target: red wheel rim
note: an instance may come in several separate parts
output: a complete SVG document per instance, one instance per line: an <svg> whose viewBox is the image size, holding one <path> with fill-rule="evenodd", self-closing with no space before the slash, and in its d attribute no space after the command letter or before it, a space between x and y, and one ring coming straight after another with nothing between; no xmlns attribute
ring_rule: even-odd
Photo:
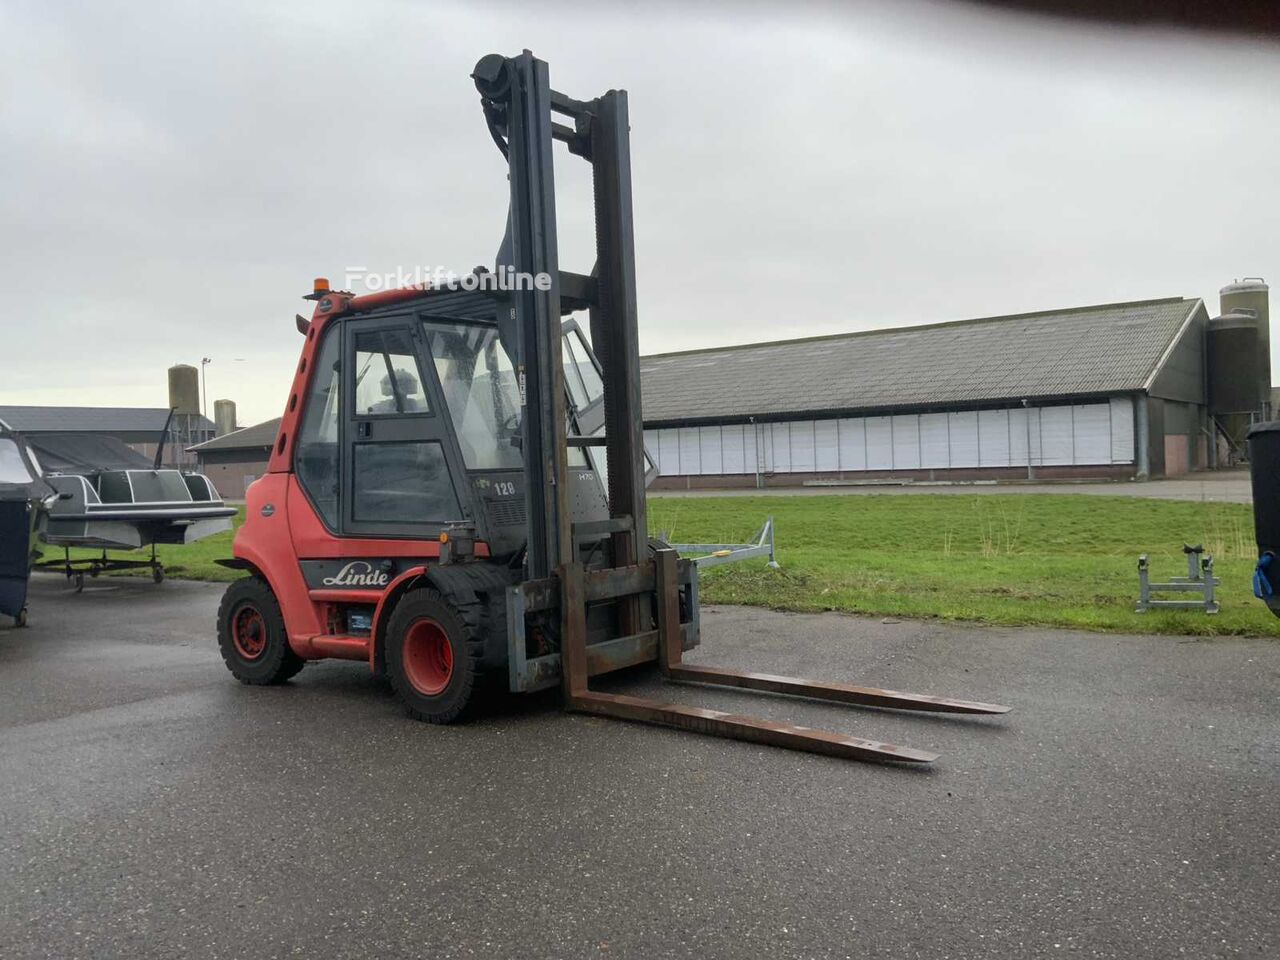
<svg viewBox="0 0 1280 960"><path fill-rule="evenodd" d="M417 692L426 696L436 696L443 692L449 684L453 674L453 652L447 633L437 622L428 618L416 620L406 631L403 644L403 661L406 677Z"/></svg>
<svg viewBox="0 0 1280 960"><path fill-rule="evenodd" d="M258 609L251 605L245 605L236 610L231 620L231 632L234 648L243 659L251 661L261 657L267 645L267 630L264 618Z"/></svg>

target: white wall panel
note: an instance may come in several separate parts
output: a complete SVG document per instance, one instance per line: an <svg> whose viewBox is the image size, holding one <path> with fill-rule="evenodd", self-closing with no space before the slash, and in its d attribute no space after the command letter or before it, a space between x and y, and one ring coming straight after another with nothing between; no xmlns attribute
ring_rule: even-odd
<svg viewBox="0 0 1280 960"><path fill-rule="evenodd" d="M814 472L815 466L815 424L813 420L791 422L790 435L791 465L791 472Z"/></svg>
<svg viewBox="0 0 1280 960"><path fill-rule="evenodd" d="M839 454L838 422L833 420L821 420L814 423L815 450L815 467L818 472L832 472L840 470Z"/></svg>
<svg viewBox="0 0 1280 960"><path fill-rule="evenodd" d="M698 475L702 472L699 445L700 430L696 427L683 427L678 430L681 472L686 475Z"/></svg>
<svg viewBox="0 0 1280 960"><path fill-rule="evenodd" d="M1027 409L1021 407L1008 410L1009 466L1026 468L1028 451L1028 421L1029 413ZM1033 430L1035 425L1033 421Z"/></svg>
<svg viewBox="0 0 1280 960"><path fill-rule="evenodd" d="M1073 407L1074 434L1074 463L1095 465L1100 464L1107 464L1111 462L1111 421L1109 404L1099 403Z"/></svg>
<svg viewBox="0 0 1280 960"><path fill-rule="evenodd" d="M893 442L893 468L899 470L911 470L920 468L920 450L919 419L918 415L897 415L891 418L891 423Z"/></svg>
<svg viewBox="0 0 1280 960"><path fill-rule="evenodd" d="M1133 462L1135 452L1134 411L1133 400L1127 397L1112 398L1109 404L1111 421L1111 462L1120 464Z"/></svg>
<svg viewBox="0 0 1280 960"><path fill-rule="evenodd" d="M944 413L929 413L920 415L919 424L921 455L921 467L927 469L944 469L950 466L948 415Z"/></svg>
<svg viewBox="0 0 1280 960"><path fill-rule="evenodd" d="M721 440L722 469L724 474L740 474L749 472L746 467L746 451L744 445L744 426L740 424L729 424L722 427Z"/></svg>
<svg viewBox="0 0 1280 960"><path fill-rule="evenodd" d="M983 410L978 413L979 465L985 467L1006 467L1010 465L1010 427L1008 410Z"/></svg>
<svg viewBox="0 0 1280 960"><path fill-rule="evenodd" d="M866 419L867 470L891 470L893 466L893 447L891 417L872 417Z"/></svg>
<svg viewBox="0 0 1280 960"><path fill-rule="evenodd" d="M977 467L979 463L978 432L978 421L976 412L967 411L949 413L950 458L952 467Z"/></svg>
<svg viewBox="0 0 1280 960"><path fill-rule="evenodd" d="M1062 465L1071 465L1073 461L1073 435L1071 407L1040 407L1040 439L1042 447L1042 456L1039 461L1047 466Z"/></svg>
<svg viewBox="0 0 1280 960"><path fill-rule="evenodd" d="M753 474L764 469L764 438L758 424L745 424L743 428L743 434L744 472Z"/></svg>
<svg viewBox="0 0 1280 960"><path fill-rule="evenodd" d="M645 431L646 445L663 476L709 474L750 475L759 467L764 472L799 473L876 470L1025 467L1029 445L1033 466L1095 465L1133 462L1134 420L1132 400L1119 397L1106 403L919 414L817 421L809 420L759 424L736 424Z"/></svg>
<svg viewBox="0 0 1280 960"><path fill-rule="evenodd" d="M659 462L660 474L668 476L685 474L680 465L679 446L679 429L669 428L658 431L658 442L657 447Z"/></svg>
<svg viewBox="0 0 1280 960"><path fill-rule="evenodd" d="M649 456L655 465L661 470L659 443L659 430L647 429L643 431L643 442Z"/></svg>
<svg viewBox="0 0 1280 960"><path fill-rule="evenodd" d="M703 475L718 475L723 473L721 434L721 426L704 426L699 428L699 444L701 471Z"/></svg>
<svg viewBox="0 0 1280 960"><path fill-rule="evenodd" d="M769 469L774 472L791 472L790 431L790 424L786 422L764 425L771 433L770 452L773 458L769 464Z"/></svg>
<svg viewBox="0 0 1280 960"><path fill-rule="evenodd" d="M838 420L838 432L840 452L840 470L866 470L865 421L859 417Z"/></svg>

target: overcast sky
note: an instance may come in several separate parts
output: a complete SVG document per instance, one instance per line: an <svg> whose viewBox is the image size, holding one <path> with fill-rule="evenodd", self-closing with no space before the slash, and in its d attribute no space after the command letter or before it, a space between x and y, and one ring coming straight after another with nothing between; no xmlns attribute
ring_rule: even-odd
<svg viewBox="0 0 1280 960"><path fill-rule="evenodd" d="M486 133L469 73L481 54L529 49L550 63L553 86L583 99L617 86L630 91L642 348L646 353L1131 299L1200 295L1214 312L1218 286L1240 275L1280 278L1280 213L1275 186L1280 143L1280 46L1230 37L1081 27L942 3L664 5L610 14L599 4L264 3L4 3L0 151L6 309L0 319L0 403L165 406L165 367L210 356L208 397L236 399L243 425L279 415L300 344L292 319L315 275L339 281L353 264L381 271L436 265L461 271L492 262L508 203L503 162ZM589 270L592 238L586 165L557 154L563 268Z"/></svg>

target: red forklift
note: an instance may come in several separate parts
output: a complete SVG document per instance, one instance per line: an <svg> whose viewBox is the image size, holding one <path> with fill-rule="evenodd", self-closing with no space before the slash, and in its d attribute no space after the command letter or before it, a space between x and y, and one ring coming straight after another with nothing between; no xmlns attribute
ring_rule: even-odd
<svg viewBox="0 0 1280 960"><path fill-rule="evenodd" d="M883 708L968 714L1004 714L1003 706L685 664L683 654L699 643L697 567L647 535L645 491L651 468L643 447L627 95L614 89L592 100L576 100L550 88L547 65L527 51L516 57L485 56L472 73L490 135L509 163L510 211L494 273L482 269L458 283L355 295L315 282L313 318L297 320L305 341L267 472L247 492L247 513L228 564L250 574L227 589L218 614L218 640L227 667L245 684L280 684L298 673L309 659L357 659L387 677L411 716L438 724L466 715L481 678L496 675L515 693L560 685L566 709L856 759L931 762L933 753L860 738L589 688L591 676L654 662L670 681L717 685ZM597 250L590 275L561 271L558 260L553 167L555 141L592 166Z"/></svg>

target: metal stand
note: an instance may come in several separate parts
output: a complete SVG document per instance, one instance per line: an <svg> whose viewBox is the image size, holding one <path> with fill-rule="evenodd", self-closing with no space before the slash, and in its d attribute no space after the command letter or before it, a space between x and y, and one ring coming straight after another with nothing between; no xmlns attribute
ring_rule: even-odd
<svg viewBox="0 0 1280 960"><path fill-rule="evenodd" d="M1204 555L1204 546L1198 545L1184 545L1183 550L1187 560L1188 572L1186 577L1173 577L1167 582L1151 582L1149 578L1149 567L1147 554L1141 554L1138 560L1140 595L1135 612L1146 612L1151 609L1198 609L1208 614L1217 614L1220 608L1215 596L1215 588L1221 581L1213 575L1213 559L1211 555ZM1200 593L1203 599L1197 600L1152 599L1154 592Z"/></svg>
<svg viewBox="0 0 1280 960"><path fill-rule="evenodd" d="M154 583L160 584L165 578L165 569L156 556L156 545L152 543L150 559L144 560L135 560L109 557L104 547L100 557L71 559L69 553L69 547L64 547L64 556L62 560L41 561L32 565L34 569L53 570L63 573L68 581L74 580L76 593L83 592L86 572L91 578L96 578L101 574L120 570L149 569Z"/></svg>
<svg viewBox="0 0 1280 960"><path fill-rule="evenodd" d="M753 542L744 544L721 544L699 543L672 544L671 548L683 555L698 554L693 561L699 568L708 568L719 565L762 556L768 556L768 566L773 569L780 569L776 557L774 531L774 518L769 515Z"/></svg>

